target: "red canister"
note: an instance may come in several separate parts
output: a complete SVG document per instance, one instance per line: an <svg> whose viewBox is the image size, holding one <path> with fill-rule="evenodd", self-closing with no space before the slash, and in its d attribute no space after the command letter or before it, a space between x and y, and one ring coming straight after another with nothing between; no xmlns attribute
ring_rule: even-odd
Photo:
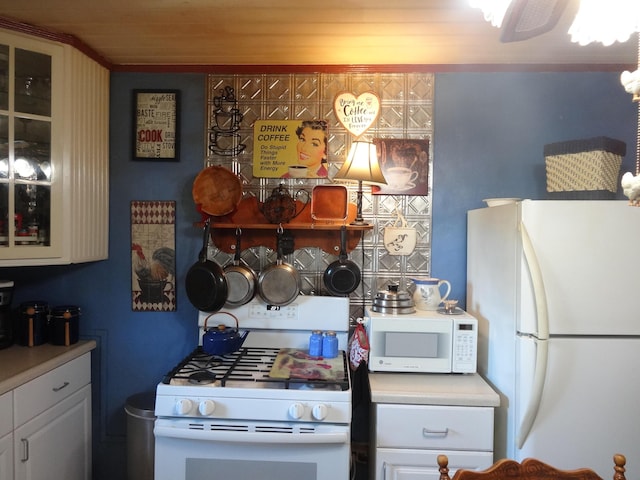
<svg viewBox="0 0 640 480"><path fill-rule="evenodd" d="M63 345L68 346L77 343L79 338L79 319L81 312L79 307L71 305L55 306L51 311L49 326L49 342L55 345Z"/></svg>
<svg viewBox="0 0 640 480"><path fill-rule="evenodd" d="M47 303L42 301L28 301L20 304L19 313L17 320L17 341L20 345L27 346L36 346L46 343L48 339L48 323L49 307Z"/></svg>

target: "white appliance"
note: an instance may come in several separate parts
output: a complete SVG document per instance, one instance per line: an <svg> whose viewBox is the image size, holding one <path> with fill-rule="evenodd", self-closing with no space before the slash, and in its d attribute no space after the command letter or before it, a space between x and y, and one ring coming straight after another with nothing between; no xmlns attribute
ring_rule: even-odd
<svg viewBox="0 0 640 480"><path fill-rule="evenodd" d="M250 331L239 351L218 358L208 355L198 348L173 369L157 387L154 431L155 439L155 480L209 480L213 479L244 480L253 478L263 480L345 480L349 478L350 458L351 390L346 350L349 325L349 298L300 296L292 304L281 307L271 307L256 299L241 307L225 310L238 318L240 331ZM268 374L281 347L307 349L310 335L313 329L336 330L345 373L335 380L272 379ZM218 313L207 323L233 325L233 320L228 314ZM200 339L208 314L199 312Z"/></svg>
<svg viewBox="0 0 640 480"><path fill-rule="evenodd" d="M591 467L603 478L610 478L612 457L616 452L640 460L640 421L636 411L640 395L640 305L637 301L640 290L638 250L640 243L640 209L628 206L626 201L525 201L468 212L467 308L479 321L479 371L501 395L501 405L496 413L496 459L506 457L518 460L535 457L561 468Z"/></svg>
<svg viewBox="0 0 640 480"><path fill-rule="evenodd" d="M370 371L387 372L444 373L476 373L477 349L477 320L458 307L452 314L436 311L420 311L410 314L388 314L367 310L364 322L370 346L368 366Z"/></svg>

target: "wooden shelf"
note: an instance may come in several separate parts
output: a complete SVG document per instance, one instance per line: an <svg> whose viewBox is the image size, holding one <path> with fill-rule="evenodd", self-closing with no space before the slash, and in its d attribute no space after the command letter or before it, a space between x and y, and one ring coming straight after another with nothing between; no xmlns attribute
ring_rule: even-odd
<svg viewBox="0 0 640 480"><path fill-rule="evenodd" d="M242 249L261 246L276 250L276 234L279 224L269 223L261 212L256 198L252 197L242 200L237 209L231 214L221 217L212 217L211 232L212 241L218 249L231 254L235 252L236 230L239 226L242 232L241 239ZM317 221L311 218L310 205L305 205L297 201L298 207L302 209L301 213L290 222L282 225L283 230L290 232L294 239L294 248L318 247L329 254L338 255L340 247L340 229L345 224L347 229L347 243L346 248L348 253L354 250L358 245L362 237L363 232L372 229L374 225L349 225L356 218L356 205L349 203L347 217L344 221L335 221L327 220ZM202 228L203 223L196 224Z"/></svg>

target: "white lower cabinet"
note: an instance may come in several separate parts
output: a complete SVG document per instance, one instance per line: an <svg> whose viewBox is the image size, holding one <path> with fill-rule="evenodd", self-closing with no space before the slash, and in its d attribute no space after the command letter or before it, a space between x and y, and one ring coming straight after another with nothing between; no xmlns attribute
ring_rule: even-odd
<svg viewBox="0 0 640 480"><path fill-rule="evenodd" d="M451 477L458 468L481 470L491 466L493 462L493 437L494 407L417 405L407 404L372 404L372 423L374 429L372 454L373 460L370 464L370 476L372 480L439 480L437 456L445 453L449 459L449 467Z"/></svg>
<svg viewBox="0 0 640 480"><path fill-rule="evenodd" d="M10 391L0 396L0 479L13 479L13 464L14 460L13 445L13 392Z"/></svg>
<svg viewBox="0 0 640 480"><path fill-rule="evenodd" d="M15 389L13 417L14 421L13 446L14 469L13 476L6 476L17 480L49 480L53 479L76 480L91 480L91 395L90 372L90 352L63 365Z"/></svg>

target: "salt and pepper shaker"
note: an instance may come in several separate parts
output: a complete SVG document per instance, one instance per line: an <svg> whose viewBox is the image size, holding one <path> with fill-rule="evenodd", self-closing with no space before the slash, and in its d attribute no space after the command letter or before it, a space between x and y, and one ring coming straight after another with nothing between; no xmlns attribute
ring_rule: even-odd
<svg viewBox="0 0 640 480"><path fill-rule="evenodd" d="M333 358L337 357L338 353L338 342L335 331L327 331L324 337L323 341L322 352L322 356L326 358Z"/></svg>
<svg viewBox="0 0 640 480"><path fill-rule="evenodd" d="M322 356L323 350L323 336L321 330L313 330L309 340L309 356Z"/></svg>

